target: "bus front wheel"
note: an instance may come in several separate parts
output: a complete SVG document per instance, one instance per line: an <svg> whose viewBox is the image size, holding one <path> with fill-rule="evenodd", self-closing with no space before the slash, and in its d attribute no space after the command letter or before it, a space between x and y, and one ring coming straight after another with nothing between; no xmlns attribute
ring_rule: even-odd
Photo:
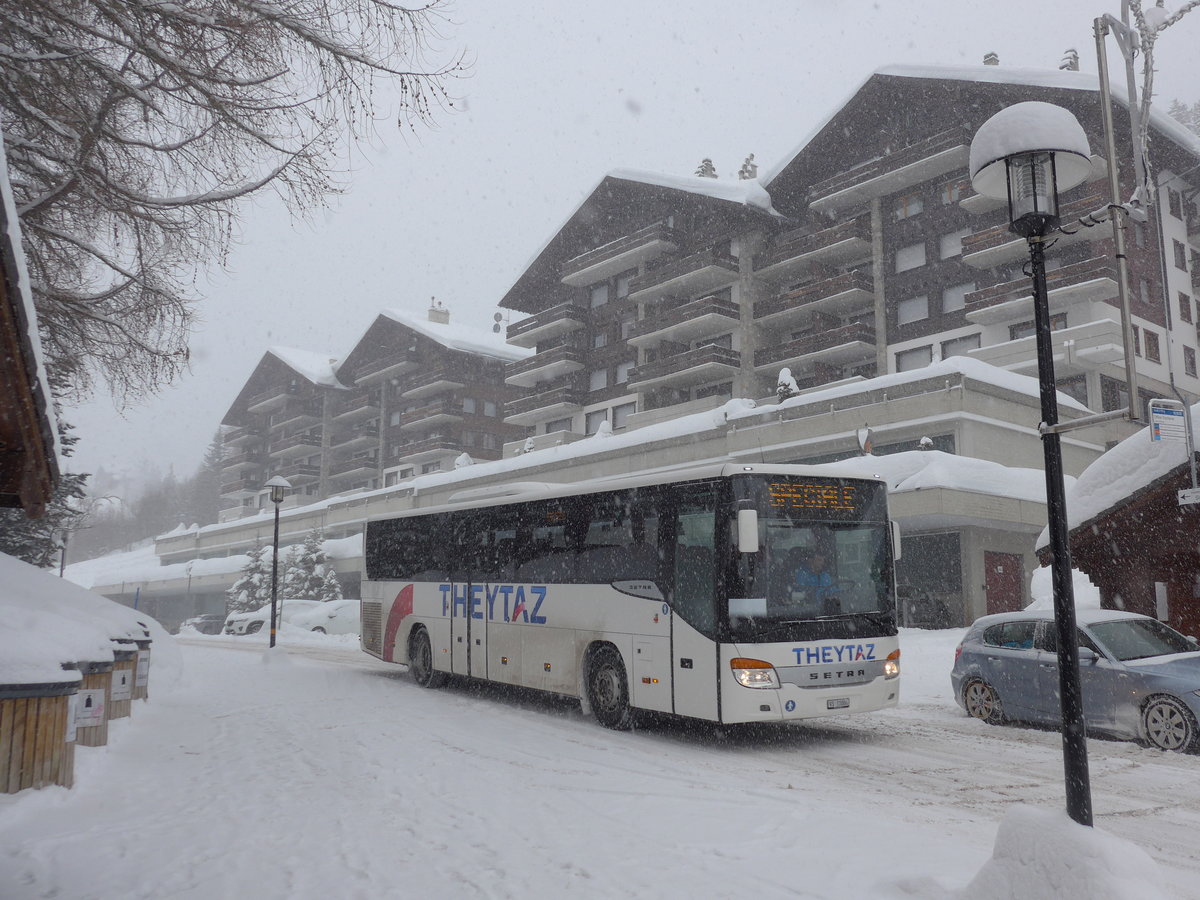
<svg viewBox="0 0 1200 900"><path fill-rule="evenodd" d="M599 723L614 730L628 730L632 724L632 712L629 705L628 683L625 669L620 654L614 647L607 646L599 649L592 657L588 672L587 686L589 703Z"/></svg>
<svg viewBox="0 0 1200 900"><path fill-rule="evenodd" d="M431 688L439 687L445 680L445 674L435 671L433 665L433 656L429 636L425 628L419 628L413 635L410 642L409 655L409 666L410 672L415 682L422 687Z"/></svg>

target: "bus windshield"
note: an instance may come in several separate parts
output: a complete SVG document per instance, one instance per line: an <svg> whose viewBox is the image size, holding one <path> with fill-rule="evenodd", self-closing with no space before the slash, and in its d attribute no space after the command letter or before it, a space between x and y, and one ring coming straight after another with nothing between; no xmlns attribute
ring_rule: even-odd
<svg viewBox="0 0 1200 900"><path fill-rule="evenodd" d="M800 640L872 634L896 634L891 567L890 528L887 524L882 485L841 483L826 484L788 483L775 479L753 485L748 492L758 512L758 552L733 554L726 625L734 640L753 641Z"/></svg>

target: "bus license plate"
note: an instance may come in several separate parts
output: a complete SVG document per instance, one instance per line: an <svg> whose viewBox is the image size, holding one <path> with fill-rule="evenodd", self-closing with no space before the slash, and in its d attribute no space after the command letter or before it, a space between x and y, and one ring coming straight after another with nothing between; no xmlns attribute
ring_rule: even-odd
<svg viewBox="0 0 1200 900"><path fill-rule="evenodd" d="M836 699L831 699L827 700L827 709L842 709L850 707L850 698L838 698Z"/></svg>

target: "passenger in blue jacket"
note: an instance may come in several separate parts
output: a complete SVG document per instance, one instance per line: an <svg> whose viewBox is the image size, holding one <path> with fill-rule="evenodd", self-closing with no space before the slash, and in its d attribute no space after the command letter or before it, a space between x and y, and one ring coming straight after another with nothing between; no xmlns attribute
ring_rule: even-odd
<svg viewBox="0 0 1200 900"><path fill-rule="evenodd" d="M839 589L826 567L826 558L820 551L816 551L806 562L802 563L795 574L795 588L809 593L809 599L824 606L828 614L830 606L836 607Z"/></svg>

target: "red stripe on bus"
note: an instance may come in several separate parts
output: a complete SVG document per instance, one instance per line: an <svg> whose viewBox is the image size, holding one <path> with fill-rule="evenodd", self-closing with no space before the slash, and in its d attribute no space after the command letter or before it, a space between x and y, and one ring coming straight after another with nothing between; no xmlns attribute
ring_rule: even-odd
<svg viewBox="0 0 1200 900"><path fill-rule="evenodd" d="M390 611L384 636L383 659L389 661L394 661L394 652L397 632L403 619L412 613L413 607L414 586L410 584L401 589L394 601Z"/></svg>

